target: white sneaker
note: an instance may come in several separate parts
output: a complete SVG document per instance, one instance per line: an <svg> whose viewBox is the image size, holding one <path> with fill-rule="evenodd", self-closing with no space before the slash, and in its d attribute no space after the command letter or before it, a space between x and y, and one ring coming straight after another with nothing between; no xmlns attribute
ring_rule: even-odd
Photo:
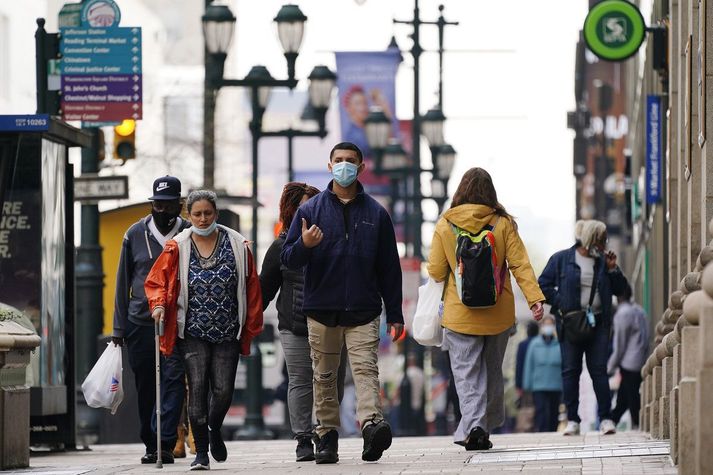
<svg viewBox="0 0 713 475"><path fill-rule="evenodd" d="M601 421L600 426L600 431L602 435L608 435L615 434L616 432L616 426L613 421L609 419L606 419Z"/></svg>
<svg viewBox="0 0 713 475"><path fill-rule="evenodd" d="M575 436L580 434L580 425L578 422L572 421L568 421L567 425L563 433L563 435L568 436Z"/></svg>

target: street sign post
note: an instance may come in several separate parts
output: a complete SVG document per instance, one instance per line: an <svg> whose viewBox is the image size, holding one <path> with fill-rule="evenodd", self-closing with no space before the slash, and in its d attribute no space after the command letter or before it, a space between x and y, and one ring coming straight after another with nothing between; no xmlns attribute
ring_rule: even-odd
<svg viewBox="0 0 713 475"><path fill-rule="evenodd" d="M140 27L119 27L120 12L113 0L91 0L84 3L80 15L81 22L79 26L61 28L60 50L61 54L61 113L64 120L79 120L88 124L119 122L125 119L142 119L142 47Z"/></svg>
<svg viewBox="0 0 713 475"><path fill-rule="evenodd" d="M91 176L83 175L74 178L74 197L75 201L96 201L104 199L124 199L128 198L128 176Z"/></svg>
<svg viewBox="0 0 713 475"><path fill-rule="evenodd" d="M591 51L600 58L611 61L623 61L637 52L643 41L647 29L643 16L635 5L625 0L604 0L593 7L589 12L585 20L583 29L585 42Z"/></svg>

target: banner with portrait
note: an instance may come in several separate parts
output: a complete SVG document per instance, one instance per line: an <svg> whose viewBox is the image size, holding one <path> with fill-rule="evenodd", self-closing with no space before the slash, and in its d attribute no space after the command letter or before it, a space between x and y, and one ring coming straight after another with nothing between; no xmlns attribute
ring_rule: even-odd
<svg viewBox="0 0 713 475"><path fill-rule="evenodd" d="M395 78L401 58L400 52L396 48L378 52L335 52L338 80L341 139L356 144L362 151L366 159L367 170L360 176L360 180L369 194L390 195L390 183L387 177L380 177L373 174L373 157L367 141L364 125L370 107L378 105L393 124L392 131L393 137L399 137L398 122L395 115Z"/></svg>

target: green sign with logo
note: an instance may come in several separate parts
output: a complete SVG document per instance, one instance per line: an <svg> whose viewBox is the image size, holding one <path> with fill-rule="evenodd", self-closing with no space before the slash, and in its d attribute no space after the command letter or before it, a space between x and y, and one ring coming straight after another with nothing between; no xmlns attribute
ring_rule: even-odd
<svg viewBox="0 0 713 475"><path fill-rule="evenodd" d="M628 58L637 52L645 37L646 25L643 17L636 6L625 0L605 0L592 7L584 22L584 37L588 47L594 54L603 59L613 61L620 61Z"/></svg>

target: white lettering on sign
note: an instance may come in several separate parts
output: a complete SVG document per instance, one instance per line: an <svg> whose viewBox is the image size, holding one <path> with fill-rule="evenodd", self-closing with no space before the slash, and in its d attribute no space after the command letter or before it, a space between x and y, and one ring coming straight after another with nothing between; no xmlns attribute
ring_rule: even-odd
<svg viewBox="0 0 713 475"><path fill-rule="evenodd" d="M7 201L3 203L2 214L0 218L0 259L6 259L12 257L9 244L10 244L11 231L18 230L27 230L31 229L28 216L22 213L22 201Z"/></svg>
<svg viewBox="0 0 713 475"><path fill-rule="evenodd" d="M126 177L119 177L115 179L75 180L74 190L75 200L90 199L114 199L126 197L128 191Z"/></svg>

